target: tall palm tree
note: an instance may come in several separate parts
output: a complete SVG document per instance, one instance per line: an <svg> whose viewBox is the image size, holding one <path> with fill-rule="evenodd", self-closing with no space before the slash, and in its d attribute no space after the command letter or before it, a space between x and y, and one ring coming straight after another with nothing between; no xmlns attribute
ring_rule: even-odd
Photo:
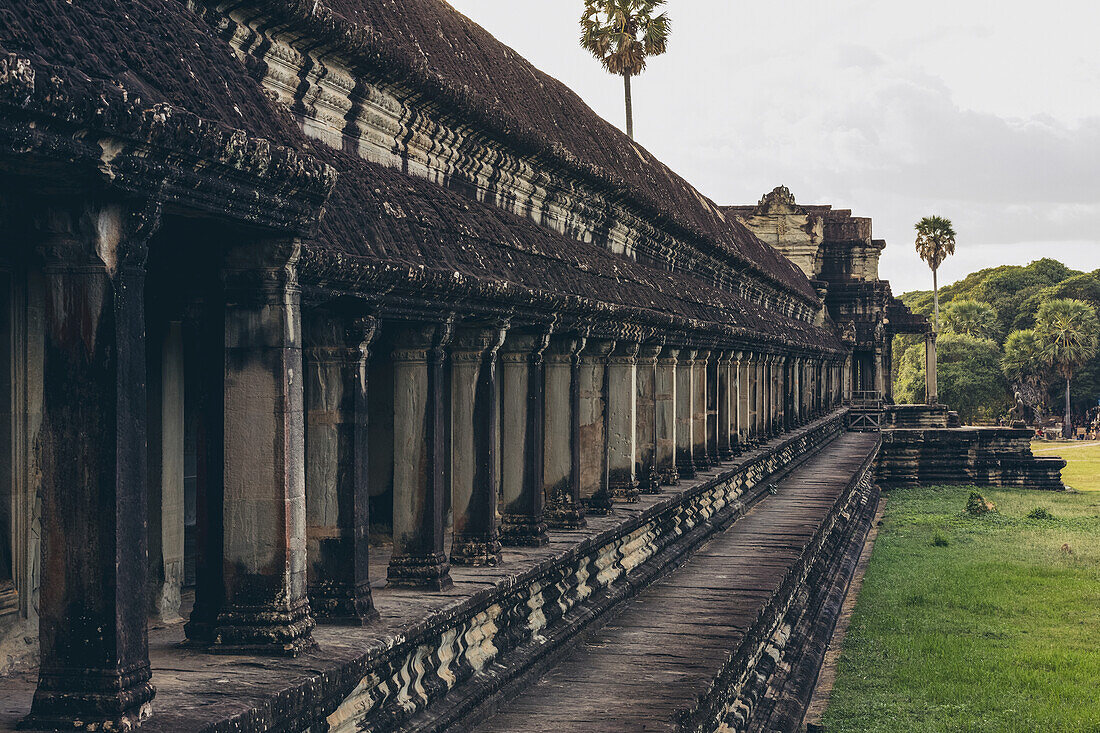
<svg viewBox="0 0 1100 733"><path fill-rule="evenodd" d="M921 219L915 226L917 233L915 245L917 253L929 266L933 272L934 296L935 331L938 333L940 329L939 320L938 279L937 280L938 269L947 256L954 254L956 233L953 228L951 220L937 216L929 216Z"/></svg>
<svg viewBox="0 0 1100 733"><path fill-rule="evenodd" d="M665 53L672 23L665 12L657 13L667 0L586 0L581 22L581 45L598 59L609 73L624 77L627 134L633 140L631 79L644 71L648 58Z"/></svg>
<svg viewBox="0 0 1100 733"><path fill-rule="evenodd" d="M1070 387L1073 373L1096 355L1100 338L1100 322L1093 307L1084 301L1072 299L1058 299L1044 303L1037 312L1035 332L1044 358L1066 381L1063 437L1072 437L1072 421L1070 395Z"/></svg>

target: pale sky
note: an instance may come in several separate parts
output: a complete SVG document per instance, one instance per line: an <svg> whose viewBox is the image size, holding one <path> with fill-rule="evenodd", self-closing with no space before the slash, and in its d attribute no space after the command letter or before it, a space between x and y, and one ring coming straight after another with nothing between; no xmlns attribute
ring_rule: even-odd
<svg viewBox="0 0 1100 733"><path fill-rule="evenodd" d="M741 3L724 0L668 0L674 29L668 53L651 61L648 71L633 83L636 139L718 204L751 203L779 184L787 185L801 203L828 203L874 219L875 237L888 239L881 275L893 283L895 293L931 287L931 274L913 251L913 223L928 213L951 217L958 233L957 255L940 270L943 284L983 267L1053 256L1080 270L1100 266L1100 3L1083 0L1037 2L962 0L911 2L856 0L779 0ZM566 83L603 117L623 128L622 80L608 75L577 43L582 0L451 0L451 4L546 72Z"/></svg>

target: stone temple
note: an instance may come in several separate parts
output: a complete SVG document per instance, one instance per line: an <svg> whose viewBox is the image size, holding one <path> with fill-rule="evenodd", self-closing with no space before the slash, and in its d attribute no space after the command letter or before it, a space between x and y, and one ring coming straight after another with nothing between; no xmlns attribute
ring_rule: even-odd
<svg viewBox="0 0 1100 733"><path fill-rule="evenodd" d="M891 340L896 333L930 333L879 278L871 221L828 206L802 206L781 186L752 206L718 206L586 107L578 97L439 0L0 0L0 452L0 730L314 731L518 729L636 730L635 719L673 730L793 730L798 726L879 494L873 480L881 444L893 446L884 480L1044 481L1057 487L1057 463L1035 461L1014 432L965 432L942 406L891 407ZM644 635L622 649L623 667L592 658L586 633ZM677 592L648 619L681 632L627 622L670 587ZM555 696L535 692L563 670L574 670ZM713 633L681 635L705 611ZM718 584L695 598L691 572ZM667 643L685 651L676 661L655 651Z"/></svg>

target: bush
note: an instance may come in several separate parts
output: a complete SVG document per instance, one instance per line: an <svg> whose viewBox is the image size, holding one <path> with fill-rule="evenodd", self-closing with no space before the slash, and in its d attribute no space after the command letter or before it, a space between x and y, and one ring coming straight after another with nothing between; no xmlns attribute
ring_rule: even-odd
<svg viewBox="0 0 1100 733"><path fill-rule="evenodd" d="M1056 517L1047 508L1039 506L1034 509L1026 515L1027 518L1035 520L1052 520Z"/></svg>
<svg viewBox="0 0 1100 733"><path fill-rule="evenodd" d="M974 516L978 516L998 511L994 503L985 499L982 495L976 492L971 492L966 505L966 512Z"/></svg>
<svg viewBox="0 0 1100 733"><path fill-rule="evenodd" d="M946 537L942 533L937 532L934 536L930 544L935 547L947 547L949 543Z"/></svg>

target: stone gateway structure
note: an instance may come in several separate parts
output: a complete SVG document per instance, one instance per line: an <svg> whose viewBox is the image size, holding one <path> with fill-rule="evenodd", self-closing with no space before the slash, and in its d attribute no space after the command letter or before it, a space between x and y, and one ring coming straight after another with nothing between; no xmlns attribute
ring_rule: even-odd
<svg viewBox="0 0 1100 733"><path fill-rule="evenodd" d="M700 545L741 521L790 523L771 540L784 561L752 575L753 599L736 607L744 622L686 678L705 693L651 714L697 730L796 726L878 496L871 480L879 436L844 434L852 401L889 402L890 336L927 328L881 282L869 222L826 207L801 207L781 188L753 207L719 207L588 109L576 96L439 0L0 0L0 452L0 730L326 731L467 729L559 661L576 642L689 558Z"/></svg>

